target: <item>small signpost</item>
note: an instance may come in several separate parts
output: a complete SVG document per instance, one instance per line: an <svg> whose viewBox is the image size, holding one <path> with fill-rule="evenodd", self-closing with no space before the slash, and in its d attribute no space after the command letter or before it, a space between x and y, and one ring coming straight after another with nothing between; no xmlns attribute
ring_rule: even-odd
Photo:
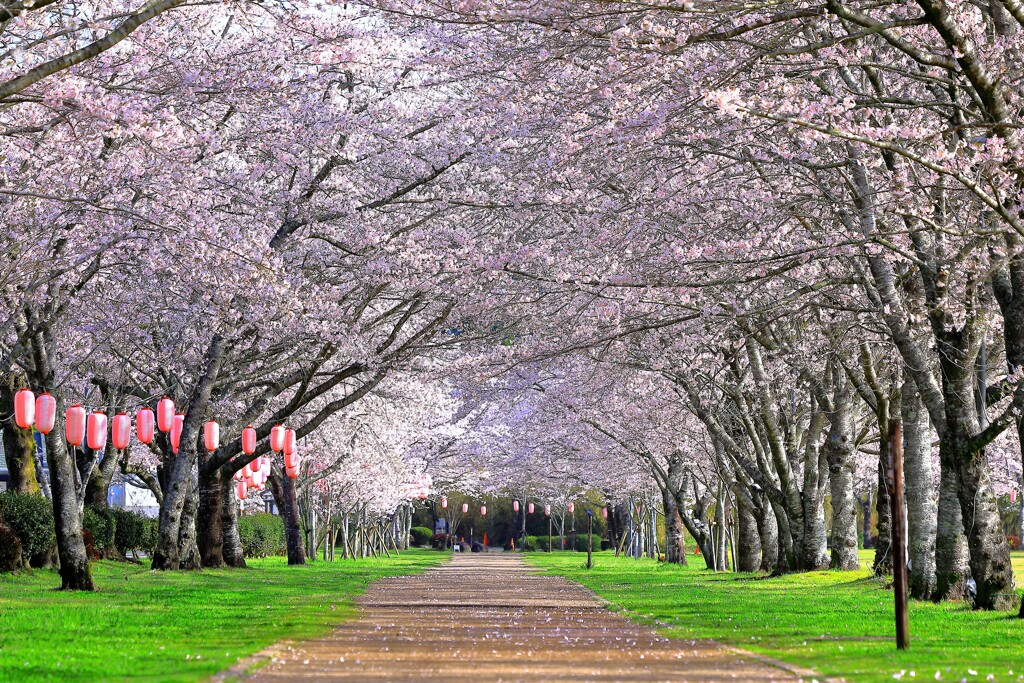
<svg viewBox="0 0 1024 683"><path fill-rule="evenodd" d="M903 650L909 648L909 634L906 517L904 503L904 483L902 450L903 444L901 422L894 419L889 423L888 472L888 479L891 515L891 550L893 554L893 584L895 601L896 639L898 649Z"/></svg>

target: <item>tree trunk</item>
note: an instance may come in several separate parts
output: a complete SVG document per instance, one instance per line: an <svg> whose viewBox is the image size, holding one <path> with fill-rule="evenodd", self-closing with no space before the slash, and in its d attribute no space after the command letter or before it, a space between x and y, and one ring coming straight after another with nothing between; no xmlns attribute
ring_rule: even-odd
<svg viewBox="0 0 1024 683"><path fill-rule="evenodd" d="M725 486L720 484L716 502L715 521L715 533L716 571L727 571L728 567L727 544L728 519L727 510L727 498Z"/></svg>
<svg viewBox="0 0 1024 683"><path fill-rule="evenodd" d="M936 559L936 589L932 597L936 600L962 600L966 595L966 581L970 576L969 553L962 521L962 514L957 493L958 485L956 472L950 467L942 466L940 470L940 485L937 518Z"/></svg>
<svg viewBox="0 0 1024 683"><path fill-rule="evenodd" d="M26 385L25 379L9 372L4 382L0 382L0 413L2 417L3 447L10 479L8 488L23 493L35 494L40 492L35 463L36 459L36 446L33 428L23 429L16 425L14 417L14 394Z"/></svg>
<svg viewBox="0 0 1024 683"><path fill-rule="evenodd" d="M306 560L299 520L299 509L296 494L294 480L286 476L279 476L275 469L271 476L272 487L285 527L288 563L290 565L304 565Z"/></svg>
<svg viewBox="0 0 1024 683"><path fill-rule="evenodd" d="M203 565L198 545L196 519L199 505L198 482L193 478L189 483L189 488L182 511L179 533L178 546L179 569L188 570L198 569Z"/></svg>
<svg viewBox="0 0 1024 683"><path fill-rule="evenodd" d="M779 532L778 525L773 508L765 496L762 496L761 503L762 510L761 514L755 516L761 550L760 570L766 572L770 575L776 575L779 570L779 561L783 554L779 541Z"/></svg>
<svg viewBox="0 0 1024 683"><path fill-rule="evenodd" d="M211 339L204 361L204 372L198 380L188 403L181 433L179 455L174 459L170 472L162 472L166 482L164 498L161 507L158 542L151 565L155 569L168 570L180 568L182 561L179 551L179 544L181 540L195 535L194 527L183 535L180 526L186 519L186 500L190 493L195 493L192 483L192 474L197 462L197 447L203 419L207 411L212 390L223 363L226 351L226 341L218 335L214 335ZM196 545L195 559L198 564L199 553ZM196 494L196 508L198 505L198 494Z"/></svg>
<svg viewBox="0 0 1024 683"><path fill-rule="evenodd" d="M937 507L934 490L929 425L914 383L909 377L901 387L901 416L903 421L905 486L908 517L908 549L910 565L909 588L911 597L919 599L930 599L936 591L936 559Z"/></svg>
<svg viewBox="0 0 1024 683"><path fill-rule="evenodd" d="M81 514L75 486L75 466L63 440L64 429L62 412L58 409L55 425L52 431L46 436L47 456L51 478L51 486L55 528L62 583L62 589L77 590L94 590L89 564L82 532Z"/></svg>
<svg viewBox="0 0 1024 683"><path fill-rule="evenodd" d="M225 488L223 484L221 471L218 469L209 474L201 464L199 471L198 485L199 491L199 504L197 521L201 562L203 567L219 567L224 565L224 542L223 527ZM227 492L228 497L234 492Z"/></svg>
<svg viewBox="0 0 1024 683"><path fill-rule="evenodd" d="M223 559L226 565L237 568L246 567L243 550L238 529L239 502L235 494L234 483L231 477L222 476L222 492L221 523L223 543L222 547Z"/></svg>
<svg viewBox="0 0 1024 683"><path fill-rule="evenodd" d="M891 513L888 490L886 479L886 461L888 457L887 441L883 438L880 444L880 452L877 467L876 511L877 521L875 540L875 551L873 565L873 572L877 577L892 574L893 560L891 549Z"/></svg>
<svg viewBox="0 0 1024 683"><path fill-rule="evenodd" d="M874 544L871 533L872 500L873 494L873 490L869 488L866 495L863 499L858 499L862 509L861 511L862 517L863 549L873 548Z"/></svg>
<svg viewBox="0 0 1024 683"><path fill-rule="evenodd" d="M735 497L738 521L737 527L736 562L737 571L747 573L755 572L761 569L761 556L762 552L761 541L757 520L752 509L743 503L742 497Z"/></svg>
<svg viewBox="0 0 1024 683"><path fill-rule="evenodd" d="M828 465L832 512L832 546L830 568L847 571L859 569L856 507L853 489L856 451L853 441L854 426L849 394L841 390L836 392L830 417L830 428L823 448Z"/></svg>
<svg viewBox="0 0 1024 683"><path fill-rule="evenodd" d="M666 563L687 565L685 539L685 527L675 497L671 491L662 488L662 496L664 508L666 532L665 549Z"/></svg>
<svg viewBox="0 0 1024 683"><path fill-rule="evenodd" d="M109 507L108 501L110 484L119 462L122 453L113 448L112 444L108 442L104 450L103 458L91 471L85 491L85 505L95 508L105 508Z"/></svg>
<svg viewBox="0 0 1024 683"><path fill-rule="evenodd" d="M977 587L976 606L983 609L1007 609L1015 600L1016 596L1013 586L1013 576L1008 544L999 514L997 502L989 479L988 470L983 451L977 451L972 453L962 454L955 461L958 478L958 493L968 544L971 573Z"/></svg>

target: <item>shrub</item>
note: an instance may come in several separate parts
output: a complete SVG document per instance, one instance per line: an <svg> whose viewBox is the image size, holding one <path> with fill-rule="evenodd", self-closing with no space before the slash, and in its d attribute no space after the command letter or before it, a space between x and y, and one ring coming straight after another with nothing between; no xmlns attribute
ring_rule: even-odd
<svg viewBox="0 0 1024 683"><path fill-rule="evenodd" d="M4 523L2 516L0 516L0 572L10 572L20 568L22 561L22 553L21 544L17 536L11 528Z"/></svg>
<svg viewBox="0 0 1024 683"><path fill-rule="evenodd" d="M158 521L146 517L140 514L119 508L110 509L115 524L114 545L121 554L126 556L130 553L135 553L140 550L151 551L155 543L155 537L152 546L147 544L147 526L158 527Z"/></svg>
<svg viewBox="0 0 1024 683"><path fill-rule="evenodd" d="M46 551L55 543L55 537L52 505L43 495L21 493L14 491L0 492L0 514L20 541L23 555L28 558Z"/></svg>
<svg viewBox="0 0 1024 683"><path fill-rule="evenodd" d="M575 541L575 550L579 552L587 552L588 548L587 539L587 534L583 533L584 534L577 533ZM593 548L595 551L600 550L601 544L601 537L597 534L592 534ZM572 539L567 539L567 548Z"/></svg>
<svg viewBox="0 0 1024 683"><path fill-rule="evenodd" d="M91 533L93 543L100 554L114 546L116 524L114 514L108 509L85 507L83 518L83 528Z"/></svg>
<svg viewBox="0 0 1024 683"><path fill-rule="evenodd" d="M258 558L273 555L283 555L286 551L285 533L283 520L277 515L269 513L258 513L241 516L238 521L238 529L244 556L248 558Z"/></svg>
<svg viewBox="0 0 1024 683"><path fill-rule="evenodd" d="M1011 535L1006 537L1011 550L1017 551L1022 549L1022 545L1021 538L1015 535Z"/></svg>
<svg viewBox="0 0 1024 683"><path fill-rule="evenodd" d="M144 525L141 550L151 555L155 550L157 545L159 533L159 519L155 518L144 518Z"/></svg>
<svg viewBox="0 0 1024 683"><path fill-rule="evenodd" d="M411 528L410 533L410 541L412 545L421 547L429 545L431 540L434 535L430 529L426 527L420 527L416 526Z"/></svg>

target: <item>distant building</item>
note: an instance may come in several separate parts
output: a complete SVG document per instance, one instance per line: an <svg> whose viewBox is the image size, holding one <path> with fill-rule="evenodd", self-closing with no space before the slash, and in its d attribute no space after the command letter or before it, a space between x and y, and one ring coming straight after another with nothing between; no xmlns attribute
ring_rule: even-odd
<svg viewBox="0 0 1024 683"><path fill-rule="evenodd" d="M108 505L125 509L145 516L154 518L159 516L160 507L156 497L150 489L134 476L126 476L116 473L108 491Z"/></svg>

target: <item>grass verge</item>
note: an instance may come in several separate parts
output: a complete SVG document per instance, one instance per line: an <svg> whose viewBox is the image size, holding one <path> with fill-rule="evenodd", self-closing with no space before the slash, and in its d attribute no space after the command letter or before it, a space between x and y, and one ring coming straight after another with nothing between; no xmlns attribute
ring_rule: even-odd
<svg viewBox="0 0 1024 683"><path fill-rule="evenodd" d="M912 603L910 610L911 649L899 653L894 645L893 594L867 572L814 572L771 578L755 575L707 572L701 559L692 557L689 567L671 566L646 559L617 558L610 552L595 554L595 569L585 570L585 556L573 552L528 553L529 562L583 584L625 611L633 620L659 622L667 636L683 638L709 638L848 681L883 681L919 679L950 681L1024 681L1024 622L1007 613L976 612L957 604ZM1015 575L1024 578L1024 554L1014 553ZM863 566L870 566L871 550L861 556Z"/></svg>
<svg viewBox="0 0 1024 683"><path fill-rule="evenodd" d="M355 612L350 598L363 591L370 582L385 577L418 572L443 561L447 555L436 551L413 549L393 558L311 563L301 567L288 567L284 558L276 557L250 561L250 569L188 572L154 572L138 565L103 561L92 565L99 592L87 594L58 592L59 577L52 571L36 571L30 574L0 575L0 681L38 682L57 681L67 683L93 681L183 682L204 679L278 640L311 638L321 635Z"/></svg>

